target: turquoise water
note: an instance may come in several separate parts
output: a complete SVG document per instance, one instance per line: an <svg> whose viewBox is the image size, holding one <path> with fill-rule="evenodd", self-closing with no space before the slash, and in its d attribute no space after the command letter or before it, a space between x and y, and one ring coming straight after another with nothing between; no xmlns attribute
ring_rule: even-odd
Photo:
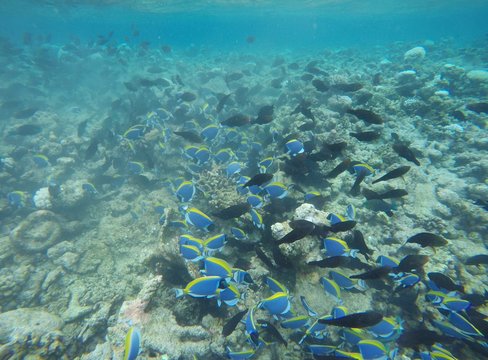
<svg viewBox="0 0 488 360"><path fill-rule="evenodd" d="M0 1L0 359L291 359L488 359L488 280L487 268L488 152L488 4L484 1L185 1Z"/></svg>

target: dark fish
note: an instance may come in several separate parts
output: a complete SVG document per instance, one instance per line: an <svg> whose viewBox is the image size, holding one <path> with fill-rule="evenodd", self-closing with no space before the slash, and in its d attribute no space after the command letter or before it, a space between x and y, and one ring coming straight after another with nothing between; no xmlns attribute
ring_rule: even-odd
<svg viewBox="0 0 488 360"><path fill-rule="evenodd" d="M183 130L179 131L173 131L174 134L179 136L191 142L198 143L202 143L203 141L199 134L196 133L192 131L186 130Z"/></svg>
<svg viewBox="0 0 488 360"><path fill-rule="evenodd" d="M413 270L415 270L419 272L423 272L423 266L428 262L429 258L427 255L406 255L400 262L397 268L395 268L395 271L404 272L410 272Z"/></svg>
<svg viewBox="0 0 488 360"><path fill-rule="evenodd" d="M348 231L352 229L356 226L357 222L353 220L349 220L345 221L342 221L334 224L330 226L330 231L335 232L333 233L342 232Z"/></svg>
<svg viewBox="0 0 488 360"><path fill-rule="evenodd" d="M354 196L357 196L360 192L360 185L364 179L366 175L365 173L359 173L361 174L357 175L354 183L350 191L350 194Z"/></svg>
<svg viewBox="0 0 488 360"><path fill-rule="evenodd" d="M484 265L488 265L488 254L480 254L468 258L465 262L466 265L479 265L483 264Z"/></svg>
<svg viewBox="0 0 488 360"><path fill-rule="evenodd" d="M458 120L463 121L463 122L467 121L467 118L463 111L459 110L455 110L451 113L451 117L452 116Z"/></svg>
<svg viewBox="0 0 488 360"><path fill-rule="evenodd" d="M467 109L475 112L479 114L479 113L483 113L488 114L488 103L484 102L478 102L480 103L475 103L467 104L466 107Z"/></svg>
<svg viewBox="0 0 488 360"><path fill-rule="evenodd" d="M270 268L275 269L276 267L274 264L261 247L257 246L256 245L255 250L256 254L259 259L266 265Z"/></svg>
<svg viewBox="0 0 488 360"><path fill-rule="evenodd" d="M48 187L48 191L51 197L54 198L55 198L61 193L62 189L60 185L58 184L50 184Z"/></svg>
<svg viewBox="0 0 488 360"><path fill-rule="evenodd" d="M420 166L420 163L413 152L412 151L407 145L399 143L397 143L393 145L394 152L395 151L400 157L404 158L409 161L412 162L418 166Z"/></svg>
<svg viewBox="0 0 488 360"><path fill-rule="evenodd" d="M197 97L194 93L188 92L184 92L178 96L183 101L187 102L191 102L197 99Z"/></svg>
<svg viewBox="0 0 488 360"><path fill-rule="evenodd" d="M349 276L349 278L354 279L360 279L367 280L384 278L385 277L391 272L392 268L388 266L381 266L383 267L378 267L366 272L359 274Z"/></svg>
<svg viewBox="0 0 488 360"><path fill-rule="evenodd" d="M420 345L431 346L437 342L445 341L446 336L440 335L434 331L429 330L425 329L415 329L403 331L397 341L398 345L402 347L412 348L418 351Z"/></svg>
<svg viewBox="0 0 488 360"><path fill-rule="evenodd" d="M381 73L376 73L375 75L374 73L372 80L372 84L375 86L379 85L381 82Z"/></svg>
<svg viewBox="0 0 488 360"><path fill-rule="evenodd" d="M306 73L304 74L299 78L302 80L307 82L313 79L315 77L312 74Z"/></svg>
<svg viewBox="0 0 488 360"><path fill-rule="evenodd" d="M222 96L219 101L216 108L216 112L219 113L222 111L225 105L225 104L232 94L233 93L229 93L229 94Z"/></svg>
<svg viewBox="0 0 488 360"><path fill-rule="evenodd" d="M359 119L371 124L383 124L383 119L377 114L369 110L363 109L350 109L346 111L346 112L355 116Z"/></svg>
<svg viewBox="0 0 488 360"><path fill-rule="evenodd" d="M365 206L367 208L374 211L379 212L384 212L388 217L392 217L394 214L392 210L393 210L393 206L389 203L383 200L377 199L373 199L375 200L370 200L366 201Z"/></svg>
<svg viewBox="0 0 488 360"><path fill-rule="evenodd" d="M473 294L462 294L461 298L470 302L472 307L476 307L483 306L488 302L488 291L485 291L485 294L471 293Z"/></svg>
<svg viewBox="0 0 488 360"><path fill-rule="evenodd" d="M251 35L250 35L246 37L246 41L249 45L250 44L254 43L256 39L255 36Z"/></svg>
<svg viewBox="0 0 488 360"><path fill-rule="evenodd" d="M488 201L482 199L478 199L473 202L475 205L479 206L485 210L486 211L488 211Z"/></svg>
<svg viewBox="0 0 488 360"><path fill-rule="evenodd" d="M227 220L240 217L248 211L250 210L251 206L247 203L240 203L242 204L233 205L221 210L218 212L214 214L216 216L224 220Z"/></svg>
<svg viewBox="0 0 488 360"><path fill-rule="evenodd" d="M348 134L353 137L354 137L360 141L366 141L364 142L371 141L378 139L381 135L381 133L377 131L365 131L361 132L354 133L352 132Z"/></svg>
<svg viewBox="0 0 488 360"><path fill-rule="evenodd" d="M372 184L379 183L377 182L385 181L400 177L407 173L410 169L412 167L408 166L402 166L397 168L396 168L379 178L373 181Z"/></svg>
<svg viewBox="0 0 488 360"><path fill-rule="evenodd" d="M329 89L329 85L327 84L323 81L319 79L315 79L312 81L312 85L316 88L317 91L322 92L327 92Z"/></svg>
<svg viewBox="0 0 488 360"><path fill-rule="evenodd" d="M130 91L135 92L139 89L138 88L134 83L130 82L125 82L123 83L126 88Z"/></svg>
<svg viewBox="0 0 488 360"><path fill-rule="evenodd" d="M307 122L299 126L298 127L299 130L303 131L307 131L312 130L314 129L316 125L315 122L311 121L309 122Z"/></svg>
<svg viewBox="0 0 488 360"><path fill-rule="evenodd" d="M172 52L172 47L169 45L162 45L161 48L162 51L167 54Z"/></svg>
<svg viewBox="0 0 488 360"><path fill-rule="evenodd" d="M372 311L367 311L344 316L339 318L331 319L318 319L319 323L328 325L345 327L352 328L364 328L376 325L384 318L380 313Z"/></svg>
<svg viewBox="0 0 488 360"><path fill-rule="evenodd" d="M428 278L433 282L434 282L437 287L443 289L450 291L458 291L462 293L464 293L464 286L455 284L453 280L449 277L441 273L437 272L431 272L427 274Z"/></svg>
<svg viewBox="0 0 488 360"><path fill-rule="evenodd" d="M25 136L34 135L39 133L42 131L42 127L34 124L26 124L24 125L20 125L10 132L11 135L16 135Z"/></svg>
<svg viewBox="0 0 488 360"><path fill-rule="evenodd" d="M226 337L232 334L244 316L248 311L247 309L244 310L239 312L232 317L224 326L222 330L222 334L225 338Z"/></svg>
<svg viewBox="0 0 488 360"><path fill-rule="evenodd" d="M363 194L366 198L367 200L380 199L388 199L402 197L408 195L407 191L403 189L394 189L387 191L384 193L378 193L374 191L367 189L363 189Z"/></svg>
<svg viewBox="0 0 488 360"><path fill-rule="evenodd" d="M84 135L87 126L88 120L89 119L86 119L78 124L77 131L77 136L80 137Z"/></svg>
<svg viewBox="0 0 488 360"><path fill-rule="evenodd" d="M310 109L311 104L309 101L303 100L301 102L295 109L291 114L292 115L300 113L306 117L307 118L313 120L311 121L315 121L315 117L314 116Z"/></svg>
<svg viewBox="0 0 488 360"><path fill-rule="evenodd" d="M269 322L265 320L258 319L257 322L261 327L261 328L266 330L268 334L274 338L280 343L286 346L287 348L287 342L282 336L275 326L273 325Z"/></svg>
<svg viewBox="0 0 488 360"><path fill-rule="evenodd" d="M227 74L225 78L227 82L241 80L239 79L243 78L244 74L240 72L232 72L234 73Z"/></svg>
<svg viewBox="0 0 488 360"><path fill-rule="evenodd" d="M359 90L363 88L363 85L359 83L336 83L338 84L334 84L330 87L334 90L336 90L346 92L354 92Z"/></svg>
<svg viewBox="0 0 488 360"><path fill-rule="evenodd" d="M37 108L26 108L28 109L21 110L15 113L14 114L13 116L17 119L25 119L30 117L34 115L39 109Z"/></svg>
<svg viewBox="0 0 488 360"><path fill-rule="evenodd" d="M373 251L372 250L368 248L367 244L365 242L364 237L361 231L359 230L354 230L349 240L347 241L349 246L354 249L358 249L360 253L364 255L367 260L369 260L369 255L373 253Z"/></svg>
<svg viewBox="0 0 488 360"><path fill-rule="evenodd" d="M315 224L311 222L304 220L297 220L293 222L293 230L284 236L276 242L277 244L292 243L305 237L311 234L315 229Z"/></svg>
<svg viewBox="0 0 488 360"><path fill-rule="evenodd" d="M293 262L291 261L283 254L278 245L274 245L276 246L272 246L272 253L274 262L280 267L291 269L294 267Z"/></svg>
<svg viewBox="0 0 488 360"><path fill-rule="evenodd" d="M369 267L363 263L357 258L346 256L334 256L332 257L328 257L324 259L316 261L312 261L308 263L308 265L315 266L322 268L329 268L346 267L352 269L366 269Z"/></svg>
<svg viewBox="0 0 488 360"><path fill-rule="evenodd" d="M85 160L88 160L92 158L96 153L98 149L99 142L99 138L97 137L96 137L92 139L89 145L85 151Z"/></svg>
<svg viewBox="0 0 488 360"><path fill-rule="evenodd" d="M432 233L426 232L421 232L409 238L406 242L407 243L414 243L418 244L422 247L437 247L447 245L447 240L446 240L440 236Z"/></svg>
<svg viewBox="0 0 488 360"><path fill-rule="evenodd" d="M221 125L223 125L231 127L237 127L246 125L250 123L250 117L246 115L242 114L239 114L232 116L221 122Z"/></svg>
<svg viewBox="0 0 488 360"><path fill-rule="evenodd" d="M334 178L336 177L348 169L351 163L351 159L347 158L344 160L339 164L325 176L328 178Z"/></svg>
<svg viewBox="0 0 488 360"><path fill-rule="evenodd" d="M261 173L254 176L243 185L243 187L247 187L250 186L255 185L259 186L268 182L273 178L273 174Z"/></svg>
<svg viewBox="0 0 488 360"><path fill-rule="evenodd" d="M264 106L259 110L257 118L252 121L253 124L257 124L262 125L270 123L273 119L274 107L273 105L268 105Z"/></svg>

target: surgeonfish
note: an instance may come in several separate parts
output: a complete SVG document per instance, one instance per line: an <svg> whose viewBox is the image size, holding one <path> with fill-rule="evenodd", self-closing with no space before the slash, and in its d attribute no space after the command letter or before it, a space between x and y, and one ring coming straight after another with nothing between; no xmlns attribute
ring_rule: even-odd
<svg viewBox="0 0 488 360"><path fill-rule="evenodd" d="M260 301L257 307L261 309L266 309L272 315L283 315L287 314L290 310L291 305L288 294L283 292L276 292L271 296Z"/></svg>
<svg viewBox="0 0 488 360"><path fill-rule="evenodd" d="M128 332L126 336L125 343L124 355L123 360L135 360L140 353L141 339L141 335L139 330L135 327L131 327Z"/></svg>
<svg viewBox="0 0 488 360"><path fill-rule="evenodd" d="M206 298L210 298L215 297L218 288L223 288L227 287L226 281L219 276L206 276L197 278L188 283L184 289L175 289L176 296L177 298L181 297L186 294L192 297L199 298L205 297Z"/></svg>
<svg viewBox="0 0 488 360"><path fill-rule="evenodd" d="M211 231L213 230L215 226L213 222L210 218L210 217L205 214L197 208L191 207L186 210L185 218L188 223L200 229L207 231Z"/></svg>

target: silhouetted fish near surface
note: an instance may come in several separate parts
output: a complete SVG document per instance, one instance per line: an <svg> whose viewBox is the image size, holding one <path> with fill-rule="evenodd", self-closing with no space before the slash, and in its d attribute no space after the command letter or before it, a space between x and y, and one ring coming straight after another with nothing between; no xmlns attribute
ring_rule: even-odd
<svg viewBox="0 0 488 360"><path fill-rule="evenodd" d="M179 136L191 142L198 143L202 143L203 141L199 134L189 130L183 130L179 131L173 131L174 134Z"/></svg>
<svg viewBox="0 0 488 360"><path fill-rule="evenodd" d="M384 318L380 313L371 311L356 313L333 319L323 319L319 318L318 321L319 323L328 325L344 327L353 328L364 328L376 325Z"/></svg>
<svg viewBox="0 0 488 360"><path fill-rule="evenodd" d="M346 112L355 116L359 119L371 124L383 124L383 119L377 114L369 110L363 109L350 109L346 111Z"/></svg>
<svg viewBox="0 0 488 360"><path fill-rule="evenodd" d="M226 337L232 334L244 316L248 311L247 309L243 309L245 310L239 312L233 316L232 317L224 326L222 330L222 334L225 338Z"/></svg>
<svg viewBox="0 0 488 360"><path fill-rule="evenodd" d="M328 84L327 84L323 81L319 79L314 79L313 81L312 79L312 84L316 89L317 91L322 92L327 92L329 89L330 88Z"/></svg>
<svg viewBox="0 0 488 360"><path fill-rule="evenodd" d="M447 245L447 240L446 240L440 236L432 233L426 232L421 232L409 238L406 242L407 243L414 243L418 244L422 247L437 247Z"/></svg>
<svg viewBox="0 0 488 360"><path fill-rule="evenodd" d="M297 220L292 223L294 223L293 230L284 236L276 242L277 244L292 243L305 237L311 234L315 229L315 224L311 222L304 220Z"/></svg>
<svg viewBox="0 0 488 360"><path fill-rule="evenodd" d="M260 186L268 182L273 178L273 174L261 173L254 176L243 185L243 187L246 187L254 185Z"/></svg>
<svg viewBox="0 0 488 360"><path fill-rule="evenodd" d="M222 96L218 102L217 106L216 107L216 112L219 113L222 111L227 101L230 97L232 94L233 93L228 93L230 94L224 95Z"/></svg>
<svg viewBox="0 0 488 360"><path fill-rule="evenodd" d="M354 92L359 90L363 88L363 85L359 83L337 83L332 85L331 84L331 89L346 92Z"/></svg>
<svg viewBox="0 0 488 360"><path fill-rule="evenodd" d="M479 114L479 113L483 113L488 114L488 103L484 102L481 102L477 103L473 103L466 105L466 108Z"/></svg>
<svg viewBox="0 0 488 360"><path fill-rule="evenodd" d="M38 125L32 124L24 124L26 125L21 125L12 130L9 134L12 135L17 135L24 136L35 135L41 132L42 131L42 127Z"/></svg>
<svg viewBox="0 0 488 360"><path fill-rule="evenodd" d="M325 176L328 178L334 178L336 177L345 171L350 167L351 163L351 159L347 158L344 160L339 164Z"/></svg>
<svg viewBox="0 0 488 360"><path fill-rule="evenodd" d="M392 170L386 174L379 178L373 181L372 184L379 183L377 182L385 181L400 177L407 173L411 168L410 166L402 166Z"/></svg>
<svg viewBox="0 0 488 360"><path fill-rule="evenodd" d="M391 272L392 268L388 266L381 266L383 267L378 267L366 272L359 274L349 276L349 278L354 279L361 279L365 280L378 279L386 277Z"/></svg>
<svg viewBox="0 0 488 360"><path fill-rule="evenodd" d="M259 110L257 118L252 121L253 124L258 124L262 125L270 123L273 119L274 107L273 105L268 105L264 106Z"/></svg>
<svg viewBox="0 0 488 360"><path fill-rule="evenodd" d="M466 265L488 265L488 254L480 254L468 258L465 262Z"/></svg>
<svg viewBox="0 0 488 360"><path fill-rule="evenodd" d="M26 108L28 109L21 110L13 114L14 118L19 119L25 119L30 117L34 115L39 109L37 108Z"/></svg>
<svg viewBox="0 0 488 360"><path fill-rule="evenodd" d="M420 166L420 163L413 152L407 145L399 143L397 143L393 145L393 149L400 157L404 158L409 161L412 162L418 166Z"/></svg>
<svg viewBox="0 0 488 360"><path fill-rule="evenodd" d="M381 136L381 133L377 131L365 131L361 132L354 133L352 132L348 134L353 137L354 137L360 141L365 141L365 142L369 141L373 141L377 139Z"/></svg>
<svg viewBox="0 0 488 360"><path fill-rule="evenodd" d="M233 127L237 127L246 125L250 123L250 117L246 115L242 114L238 114L228 118L225 120L221 121L221 124L226 126Z"/></svg>
<svg viewBox="0 0 488 360"><path fill-rule="evenodd" d="M224 220L227 220L240 217L248 211L250 210L251 206L247 203L240 203L242 204L233 205L221 210L216 213L214 213L214 215Z"/></svg>
<svg viewBox="0 0 488 360"><path fill-rule="evenodd" d="M464 293L464 287L461 285L455 284L453 280L449 277L441 273L437 272L431 272L427 274L428 278L439 288L444 289L449 291L458 291Z"/></svg>
<svg viewBox="0 0 488 360"><path fill-rule="evenodd" d="M387 191L383 193L378 193L372 190L368 189L363 189L363 194L366 198L367 200L380 199L386 199L397 198L402 197L408 195L408 192L404 189L394 189Z"/></svg>

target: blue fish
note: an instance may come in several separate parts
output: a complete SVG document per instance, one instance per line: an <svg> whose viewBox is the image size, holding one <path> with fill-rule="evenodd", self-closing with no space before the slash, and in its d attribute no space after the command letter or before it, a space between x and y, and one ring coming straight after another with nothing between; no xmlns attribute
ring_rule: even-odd
<svg viewBox="0 0 488 360"><path fill-rule="evenodd" d="M267 276L265 281L270 290L274 293L281 292L287 294L289 293L288 289L282 284L276 280L268 276Z"/></svg>
<svg viewBox="0 0 488 360"><path fill-rule="evenodd" d="M258 308L262 309L266 309L271 315L283 315L287 314L290 310L291 306L288 294L283 292L276 292L271 296L263 300L258 304Z"/></svg>
<svg viewBox="0 0 488 360"><path fill-rule="evenodd" d="M396 284L397 282L398 286L395 290L396 291L407 288L411 287L418 283L421 279L417 274L413 274L409 273L398 279L394 279Z"/></svg>
<svg viewBox="0 0 488 360"><path fill-rule="evenodd" d="M219 132L219 128L217 125L213 125L213 124L207 126L201 130L200 135L205 141L210 141L214 140L217 136Z"/></svg>
<svg viewBox="0 0 488 360"><path fill-rule="evenodd" d="M197 151L195 153L194 158L197 162L199 165L207 163L210 160L211 154L210 150L206 147L202 146L203 147L199 147Z"/></svg>
<svg viewBox="0 0 488 360"><path fill-rule="evenodd" d="M244 240L248 239L248 235L242 229L235 227L231 227L230 230L233 237L238 240Z"/></svg>
<svg viewBox="0 0 488 360"><path fill-rule="evenodd" d="M219 276L205 276L203 277L197 278L188 283L184 289L175 289L176 296L177 298L181 297L186 294L192 297L199 298L203 297L208 298L216 297L217 288L224 288L227 286L226 281Z"/></svg>
<svg viewBox="0 0 488 360"><path fill-rule="evenodd" d="M14 191L7 193L7 198L9 205L19 208L27 205L28 198L28 194L26 192L20 191L16 190L18 191Z"/></svg>
<svg viewBox="0 0 488 360"><path fill-rule="evenodd" d="M245 322L245 331L249 341L254 347L258 347L260 344L258 328L257 328L254 315L255 307L251 307L253 308L250 308L247 314Z"/></svg>
<svg viewBox="0 0 488 360"><path fill-rule="evenodd" d="M311 353L315 357L326 357L333 354L337 349L337 347L332 345L312 344L308 344L305 346L305 350Z"/></svg>
<svg viewBox="0 0 488 360"><path fill-rule="evenodd" d="M212 231L215 227L214 223L209 216L205 214L197 208L191 207L186 210L185 219L188 223L200 229L207 231Z"/></svg>
<svg viewBox="0 0 488 360"><path fill-rule="evenodd" d="M144 125L139 124L131 127L123 134L123 137L127 139L128 140L136 140L140 138L144 135L145 127Z"/></svg>
<svg viewBox="0 0 488 360"><path fill-rule="evenodd" d="M268 197L272 199L282 199L287 196L288 192L288 190L287 186L280 182L273 182L263 187L266 192Z"/></svg>
<svg viewBox="0 0 488 360"><path fill-rule="evenodd" d="M302 142L296 139L292 139L292 140L287 141L285 145L286 149L286 153L289 154L294 157L295 156L304 152L304 146Z"/></svg>
<svg viewBox="0 0 488 360"><path fill-rule="evenodd" d="M264 204L264 200L261 196L252 194L246 198L247 203L251 205L251 207L256 209L261 208Z"/></svg>
<svg viewBox="0 0 488 360"><path fill-rule="evenodd" d="M250 284L254 283L254 282L250 274L246 271L241 269L235 268L232 269L233 275L233 279L236 283L241 284Z"/></svg>
<svg viewBox="0 0 488 360"><path fill-rule="evenodd" d="M92 183L87 183L89 182L82 184L82 189L89 194L95 195L98 194L98 193L95 187Z"/></svg>
<svg viewBox="0 0 488 360"><path fill-rule="evenodd" d="M313 317L314 317L318 316L317 312L312 309L306 300L307 299L303 296L300 296L300 299L301 303L308 315L308 316Z"/></svg>
<svg viewBox="0 0 488 360"><path fill-rule="evenodd" d="M351 345L356 346L359 342L359 341L363 340L367 338L367 335L363 329L349 328L344 328L342 332L342 337L345 341L347 343Z"/></svg>
<svg viewBox="0 0 488 360"><path fill-rule="evenodd" d="M383 255L379 255L376 261L381 267L389 267L394 268L398 267L399 263L399 261L390 257Z"/></svg>
<svg viewBox="0 0 488 360"><path fill-rule="evenodd" d="M323 196L317 191L310 191L304 195L304 201L306 202L318 197Z"/></svg>
<svg viewBox="0 0 488 360"><path fill-rule="evenodd" d="M379 323L368 328L368 331L372 333L375 337L379 337L385 339L388 341L393 340L393 337L400 334L403 329L400 321L396 321L394 318L388 317L384 317Z"/></svg>
<svg viewBox="0 0 488 360"><path fill-rule="evenodd" d="M337 301L341 302L341 294L339 285L333 280L328 279L325 277L321 277L320 279L321 283L323 286L325 291L334 297Z"/></svg>
<svg viewBox="0 0 488 360"><path fill-rule="evenodd" d="M301 315L303 316L298 316L283 320L280 324L283 328L295 330L301 328L306 327L309 323L310 320L308 316L307 316Z"/></svg>
<svg viewBox="0 0 488 360"><path fill-rule="evenodd" d="M347 308L343 306L336 306L332 309L331 314L334 319L346 316L348 313Z"/></svg>
<svg viewBox="0 0 488 360"><path fill-rule="evenodd" d="M196 146L192 145L188 145L184 147L184 151L183 152L185 156L193 160L197 160L196 155L197 152L200 148Z"/></svg>
<svg viewBox="0 0 488 360"><path fill-rule="evenodd" d="M350 249L345 241L334 237L328 237L323 240L324 245L325 255L329 257L338 256L346 256L355 257L358 251L357 249Z"/></svg>
<svg viewBox="0 0 488 360"><path fill-rule="evenodd" d="M222 164L227 163L236 158L236 156L233 151L229 148L219 149L215 154L214 157L217 163Z"/></svg>
<svg viewBox="0 0 488 360"><path fill-rule="evenodd" d="M241 169L242 171L241 164L239 163L234 161L227 165L226 170L225 168L226 175L229 179L230 178L235 175L240 173Z"/></svg>
<svg viewBox="0 0 488 360"><path fill-rule="evenodd" d="M209 238L204 241L204 245L208 253L209 252L218 251L222 249L222 247L226 244L227 240L227 235L222 233L216 235Z"/></svg>
<svg viewBox="0 0 488 360"><path fill-rule="evenodd" d="M229 284L226 288L222 289L217 289L217 301L219 308L221 305L221 303L225 303L228 306L236 306L241 297L241 295L237 287L233 284Z"/></svg>
<svg viewBox="0 0 488 360"><path fill-rule="evenodd" d="M351 279L346 275L341 272L336 270L333 270L329 272L329 277L333 279L338 286L342 289L350 290L355 288L359 285L359 287L364 289L364 287L360 285L356 280L352 279Z"/></svg>
<svg viewBox="0 0 488 360"><path fill-rule="evenodd" d="M200 249L199 250L203 251L204 247L204 241L199 238L197 238L190 234L184 234L179 236L179 244L182 245L190 245L195 246Z"/></svg>
<svg viewBox="0 0 488 360"><path fill-rule="evenodd" d="M258 162L259 172L262 173L266 173L269 168L273 164L274 160L274 158L272 157L268 157Z"/></svg>
<svg viewBox="0 0 488 360"><path fill-rule="evenodd" d="M251 218L254 226L259 229L264 229L265 225L264 226L262 215L253 208L251 208L250 211Z"/></svg>
<svg viewBox="0 0 488 360"><path fill-rule="evenodd" d="M234 360L245 360L249 359L254 356L255 352L255 350L254 349L250 349L241 351L232 351L228 346L227 348L227 352L226 354L229 359Z"/></svg>
<svg viewBox="0 0 488 360"><path fill-rule="evenodd" d="M36 154L33 156L33 160L36 165L41 168L48 167L50 164L48 157L42 154Z"/></svg>
<svg viewBox="0 0 488 360"><path fill-rule="evenodd" d="M124 355L123 360L135 360L140 353L141 339L141 335L139 330L135 327L131 327L128 332L126 336L125 341Z"/></svg>
<svg viewBox="0 0 488 360"><path fill-rule="evenodd" d="M191 245L180 245L180 255L185 259L194 262L196 262L204 258L203 254L202 256L202 252L197 246Z"/></svg>
<svg viewBox="0 0 488 360"><path fill-rule="evenodd" d="M144 166L141 162L133 161L129 161L127 164L127 168L130 173L136 175L141 174L143 171L144 173Z"/></svg>
<svg viewBox="0 0 488 360"><path fill-rule="evenodd" d="M179 200L179 201L184 202L190 202L193 198L194 195L196 191L195 185L190 181L184 181L180 183L175 192L175 194Z"/></svg>
<svg viewBox="0 0 488 360"><path fill-rule="evenodd" d="M372 167L365 163L361 163L354 165L353 168L354 171L357 176L367 176L374 175L375 171Z"/></svg>
<svg viewBox="0 0 488 360"><path fill-rule="evenodd" d="M207 276L218 276L227 280L228 281L233 277L233 273L231 265L226 262L225 260L213 257L207 257L204 261L204 274Z"/></svg>
<svg viewBox="0 0 488 360"><path fill-rule="evenodd" d="M363 360L389 360L388 352L384 345L380 342L376 340L362 340L358 343L358 347L361 354Z"/></svg>

